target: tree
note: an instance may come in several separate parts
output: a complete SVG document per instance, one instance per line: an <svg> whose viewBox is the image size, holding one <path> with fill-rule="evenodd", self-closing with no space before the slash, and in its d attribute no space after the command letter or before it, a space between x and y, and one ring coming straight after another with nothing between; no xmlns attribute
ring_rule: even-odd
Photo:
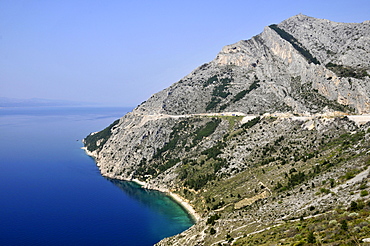
<svg viewBox="0 0 370 246"><path fill-rule="evenodd" d="M309 231L311 232L309 233L307 239L307 243L315 243L316 241L316 239L313 233L313 231Z"/></svg>

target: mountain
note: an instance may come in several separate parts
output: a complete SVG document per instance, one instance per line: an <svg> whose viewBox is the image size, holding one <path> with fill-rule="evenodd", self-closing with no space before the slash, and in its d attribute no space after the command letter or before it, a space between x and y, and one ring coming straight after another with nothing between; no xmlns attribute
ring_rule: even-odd
<svg viewBox="0 0 370 246"><path fill-rule="evenodd" d="M199 67L169 88L155 94L132 111L100 132L90 134L84 140L87 153L95 158L102 175L113 179L136 180L145 182L145 187L170 192L180 197L194 208L199 218L194 226L179 235L161 241L158 245L212 245L232 243L236 245L255 245L279 241L296 244L318 240L325 243L353 241L351 234L342 233L337 237L342 221L348 221L347 230L354 231L356 239L368 235L368 225L358 225L370 209L368 194L369 164L370 117L366 114L370 113L370 22L356 23L338 23L299 14L276 25L265 27L262 33L249 39L224 47L214 60ZM336 210L337 216L332 217L332 230L327 232L310 224L289 234L283 233L281 237L266 237L256 238L257 232L281 235L273 228L282 229L285 222L294 223L297 217L306 222ZM351 202L362 205L356 210L358 222L344 214Z"/></svg>

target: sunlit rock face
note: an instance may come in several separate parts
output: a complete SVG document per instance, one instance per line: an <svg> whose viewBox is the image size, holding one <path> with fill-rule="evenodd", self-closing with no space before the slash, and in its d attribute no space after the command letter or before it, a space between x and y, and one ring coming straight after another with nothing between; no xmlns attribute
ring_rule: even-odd
<svg viewBox="0 0 370 246"><path fill-rule="evenodd" d="M241 173L250 171L247 184L255 190L249 195L241 196L238 202L235 197L218 196L225 200L235 199L233 208L238 208L261 199L269 199L276 194L272 191L260 189L267 184L261 185L253 174L261 169L252 169L256 163L265 163L270 157L272 164L265 171L271 170L269 178L284 180L284 172L290 172L285 166L280 169L273 169L281 163L289 163L300 155L306 158L306 151L324 146L331 139L347 136L350 140L352 135L367 140L359 142L359 146L369 140L369 131L360 127L351 115L370 113L370 22L356 23L339 23L298 14L278 24L265 27L261 33L249 39L225 46L210 62L202 65L179 81L154 95L105 130L86 137L85 143L88 153L95 158L102 174L111 178L144 180L148 188L173 191L184 196L206 215L213 210L210 204L214 200L206 197L207 192L217 189L217 183L229 178L241 177ZM271 218L283 217L290 212L285 210L296 203L295 211L301 211L299 200L309 204L315 200L314 192L308 192L305 197L298 197L300 193L296 191L297 199L289 201L289 207L273 203L274 208L263 206L264 213L275 211ZM180 238L185 245L202 245L213 237L204 234L205 224L200 223ZM331 172L332 177L340 177L342 171L349 167L344 166ZM352 150L356 159L366 148ZM229 223L225 220L225 226L216 230L227 232ZM361 125L369 120L367 116L361 116ZM193 182L196 178L202 182L200 188ZM328 178L326 174L319 178L320 182ZM168 239L168 245L172 245L176 240ZM346 165L356 165L352 159ZM195 171L203 172L201 178ZM236 183L232 188L239 189ZM271 186L275 180L269 180ZM270 153L271 148L276 152Z"/></svg>
<svg viewBox="0 0 370 246"><path fill-rule="evenodd" d="M280 112L289 112L299 114L311 114L338 111L349 113L370 113L370 80L368 74L370 63L370 23L338 23L327 20L313 18L303 15L296 15L274 26L265 27L262 33L251 38L224 47L217 55L214 60L199 67L179 81L169 87L155 94L119 121L118 125L112 131L112 135L99 150L93 151L103 174L114 177L130 178L135 171L135 165L139 164L143 158L149 161L157 149L162 147L170 136L173 126L182 118L168 117L207 113L232 112L241 112L247 114L258 114Z"/></svg>

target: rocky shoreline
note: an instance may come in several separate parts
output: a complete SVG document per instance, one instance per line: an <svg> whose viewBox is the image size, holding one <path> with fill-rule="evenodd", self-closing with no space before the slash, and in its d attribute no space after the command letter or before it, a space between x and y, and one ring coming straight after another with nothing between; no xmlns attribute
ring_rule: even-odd
<svg viewBox="0 0 370 246"><path fill-rule="evenodd" d="M303 242L310 231L291 231L296 237L266 238L250 241L249 235L282 223L347 208L353 202L366 206L369 193L369 175L364 175L359 182L346 186L347 182L369 168L370 108L370 51L366 42L370 36L369 23L338 23L299 14L276 25L267 26L262 33L251 38L224 47L214 60L202 65L173 85L155 94L132 111L100 132L91 134L85 138L86 152L94 158L102 175L111 178L139 182L144 188L164 191L191 213L194 209L203 216L196 224L181 234L163 240L157 245L228 245L234 242L238 245L258 245L263 241L278 241L291 240L292 244ZM348 237L336 238L332 234L320 235L320 229L312 227L318 237L330 243L335 241L348 242ZM358 227L359 237L365 236L365 231ZM341 213L336 219L342 220L345 215Z"/></svg>
<svg viewBox="0 0 370 246"><path fill-rule="evenodd" d="M109 178L123 180L123 181L134 182L141 186L142 188L147 189L156 190L161 192L167 195L168 196L177 203L188 213L190 217L194 220L195 224L201 219L201 217L194 209L186 200L186 199L177 194L174 193L167 189L162 188L153 186L148 184L148 183L141 181L137 179L126 179L122 178L112 177L111 176L102 174L102 176ZM96 155L92 152L90 151L85 147L80 148L83 149L87 155L95 159L96 161ZM96 162L96 164L99 169L100 170L98 162Z"/></svg>

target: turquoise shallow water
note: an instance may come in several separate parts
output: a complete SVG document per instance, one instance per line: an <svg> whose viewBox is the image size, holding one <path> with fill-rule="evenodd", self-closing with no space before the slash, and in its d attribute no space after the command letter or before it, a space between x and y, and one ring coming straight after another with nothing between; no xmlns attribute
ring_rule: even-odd
<svg viewBox="0 0 370 246"><path fill-rule="evenodd" d="M101 176L92 158L88 157L81 148L81 139L91 132L102 129L131 109L125 108L15 108L11 109L0 109L0 223L0 245L152 245L163 238L179 233L192 225L193 221L183 209L169 197L157 191L141 189L136 183L107 179Z"/></svg>

